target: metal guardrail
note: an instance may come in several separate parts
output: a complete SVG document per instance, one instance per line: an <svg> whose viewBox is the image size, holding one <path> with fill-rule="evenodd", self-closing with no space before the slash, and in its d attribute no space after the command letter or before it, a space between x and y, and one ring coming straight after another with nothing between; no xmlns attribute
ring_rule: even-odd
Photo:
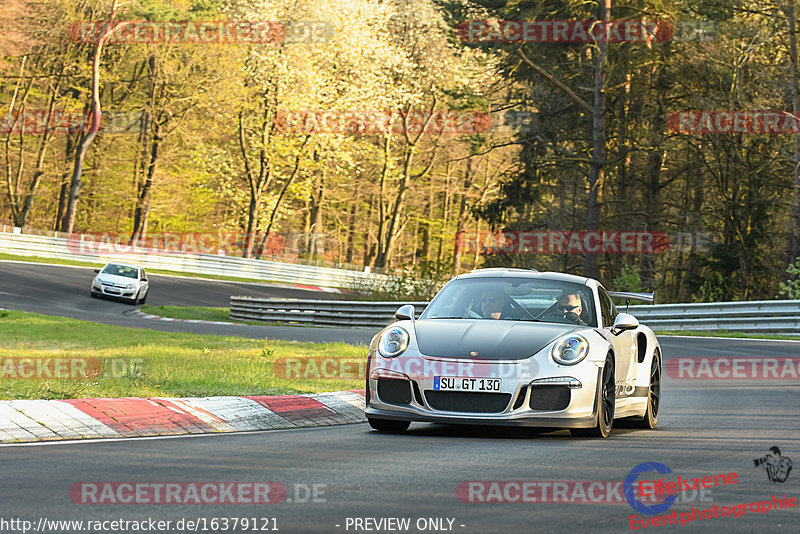
<svg viewBox="0 0 800 534"><path fill-rule="evenodd" d="M269 299L252 297L232 296L230 300L230 319L328 326L369 327L383 327L394 321L394 313L401 304L414 304L417 318L427 305L427 302L406 302L402 303L392 302L342 301L281 299Z"/></svg>
<svg viewBox="0 0 800 534"><path fill-rule="evenodd" d="M208 254L168 253L152 249L140 249L141 253L120 253L106 254L75 250L75 245L68 246L67 238L0 232L0 252L22 256L32 256L102 264L111 261L131 262L148 269L161 269L184 273L197 273L258 280L318 285L348 288L383 283L392 278L387 275L350 270L278 262ZM102 250L94 244L85 248L89 250Z"/></svg>
<svg viewBox="0 0 800 534"><path fill-rule="evenodd" d="M629 312L652 329L664 331L716 331L723 330L746 333L800 333L800 300L779 300L775 301L764 301L630 306ZM359 326L380 327L394 322L394 313L402 304L414 304L417 316L427 307L428 302L383 302L295 300L289 299L269 299L234 296L230 301L232 319L333 326Z"/></svg>
<svg viewBox="0 0 800 534"><path fill-rule="evenodd" d="M722 330L746 333L800 333L800 300L778 300L774 301L763 301L681 304L668 304L652 306L630 306L630 312L653 330L676 331L717 331Z"/></svg>

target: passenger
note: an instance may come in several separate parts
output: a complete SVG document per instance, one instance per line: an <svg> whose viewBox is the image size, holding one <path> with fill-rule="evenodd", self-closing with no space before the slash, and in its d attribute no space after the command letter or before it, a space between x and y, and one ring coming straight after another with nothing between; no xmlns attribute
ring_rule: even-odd
<svg viewBox="0 0 800 534"><path fill-rule="evenodd" d="M487 319L500 319L505 317L504 311L506 310L507 306L505 292L498 288L483 289L480 300L482 316Z"/></svg>

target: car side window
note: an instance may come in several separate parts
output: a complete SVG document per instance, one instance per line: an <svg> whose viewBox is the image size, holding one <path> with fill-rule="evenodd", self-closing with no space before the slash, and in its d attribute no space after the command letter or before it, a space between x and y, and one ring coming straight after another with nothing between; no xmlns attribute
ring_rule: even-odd
<svg viewBox="0 0 800 534"><path fill-rule="evenodd" d="M145 281L147 281L147 278L144 269L141 269L140 272L140 280Z"/></svg>
<svg viewBox="0 0 800 534"><path fill-rule="evenodd" d="M600 308L604 327L611 327L618 313L610 297L604 288L600 287L599 292Z"/></svg>

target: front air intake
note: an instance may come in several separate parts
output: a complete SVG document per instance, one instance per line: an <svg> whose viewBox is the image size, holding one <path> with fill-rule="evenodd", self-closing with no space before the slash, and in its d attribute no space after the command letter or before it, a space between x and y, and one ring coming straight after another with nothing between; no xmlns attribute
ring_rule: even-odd
<svg viewBox="0 0 800 534"><path fill-rule="evenodd" d="M508 406L511 399L511 394L503 393L468 392L427 390L424 394L429 405L436 410L456 412L487 413L499 413L504 411Z"/></svg>

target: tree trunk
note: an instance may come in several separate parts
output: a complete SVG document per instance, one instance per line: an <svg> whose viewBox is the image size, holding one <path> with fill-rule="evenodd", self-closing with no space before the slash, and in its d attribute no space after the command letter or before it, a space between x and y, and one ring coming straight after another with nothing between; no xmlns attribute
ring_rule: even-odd
<svg viewBox="0 0 800 534"><path fill-rule="evenodd" d="M378 208L378 221L377 240L374 253L371 251L369 255L371 265L374 257L375 266L378 266L378 257L382 249L383 251L386 235L386 201L385 197L386 193L386 183L390 166L391 152L391 134L385 134L383 142L383 163L379 183Z"/></svg>
<svg viewBox="0 0 800 534"><path fill-rule="evenodd" d="M345 262L349 265L352 265L354 261L355 247L355 242L359 203L360 201L362 177L359 171L354 186L354 199L351 204L348 225L348 230L347 249Z"/></svg>
<svg viewBox="0 0 800 534"><path fill-rule="evenodd" d="M284 196L290 186L293 182L297 175L301 166L302 161L305 148L311 136L307 135L296 156L294 167L291 174L286 180L280 191L280 192L272 211L266 228L263 234L262 240L256 258L259 259L265 247L275 220L278 211Z"/></svg>
<svg viewBox="0 0 800 534"><path fill-rule="evenodd" d="M152 193L156 165L159 155L159 151L162 138L161 134L162 130L162 126L159 122L154 125L155 130L153 135L145 178L138 196L137 202L134 214L133 227L133 231L131 237L131 242L134 243L144 240L146 236L151 205Z"/></svg>
<svg viewBox="0 0 800 534"><path fill-rule="evenodd" d="M306 252L313 258L317 257L320 253L320 243L319 245L321 231L323 227L322 209L325 198L326 190L326 178L327 170L323 167L322 172L317 175L314 191L311 198L310 227L310 232L308 246Z"/></svg>
<svg viewBox="0 0 800 534"><path fill-rule="evenodd" d="M142 124L139 132L138 141L139 150L136 155L136 160L133 166L133 174L134 192L138 198L141 194L143 185L142 178L147 175L148 163L150 159L152 126L155 113L155 98L157 70L158 66L157 59L152 53L147 60L148 74L149 81L147 95L147 103L142 116ZM138 200L134 208L134 220L136 217L136 213L138 205ZM132 239L136 236L137 232L136 225L134 228Z"/></svg>
<svg viewBox="0 0 800 534"><path fill-rule="evenodd" d="M599 188L602 182L606 138L605 128L606 95L605 90L606 68L608 48L607 38L603 38L597 44L597 55L594 74L592 125L592 158L590 168L589 187L587 213L587 231L596 233L599 229L600 217ZM586 254L584 273L586 277L599 278L599 263L597 254ZM610 0L600 0L599 7L599 21L608 21L610 17Z"/></svg>
<svg viewBox="0 0 800 534"><path fill-rule="evenodd" d="M622 44L618 61L621 71L621 79L617 82L623 84L622 90L619 92L617 129L618 145L617 159L618 161L616 191L614 207L614 215L619 218L629 211L631 206L630 175L630 168L631 160L629 143L628 139L629 135L628 126L630 118L631 98L631 89L629 69L629 55L630 49L626 44ZM622 267L628 264L623 254L613 254L613 276L621 273ZM643 94L633 95L640 109Z"/></svg>
<svg viewBox="0 0 800 534"><path fill-rule="evenodd" d="M376 266L381 267L388 267L392 258L393 250L398 233L399 218L405 206L405 202L409 185L411 180L411 170L416 150L416 145L406 146L405 150L405 155L403 163L403 177L390 215L385 237L383 249L379 251L376 261Z"/></svg>
<svg viewBox="0 0 800 534"><path fill-rule="evenodd" d="M33 77L31 76L20 100L20 111L15 120L19 123L20 130L19 141L19 152L17 158L17 170L12 169L11 156L11 140L15 128L10 128L5 138L4 149L5 162L4 169L7 191L12 218L16 221L20 213L19 200L20 181L23 170L24 159L23 154L23 125L25 105L33 83ZM19 94L25 67L27 62L27 56L24 56L21 62L19 77L14 89L9 106L8 114L13 117L14 110Z"/></svg>
<svg viewBox="0 0 800 534"><path fill-rule="evenodd" d="M785 261L785 268L796 261L800 255L800 134L796 132L793 136L793 182L790 213L790 222L787 234L787 239ZM798 59L796 30L796 21L793 0L782 7L787 20L789 40L791 82L790 91L794 118L800 114L800 89L798 85ZM789 278L787 273L784 278Z"/></svg>
<svg viewBox="0 0 800 534"><path fill-rule="evenodd" d="M31 182L28 188L24 203L19 215L18 221L14 221L19 228L26 226L28 216L32 208L38 186L44 171L44 163L47 147L52 137L52 132L49 127L49 119L47 125L42 133L38 147L36 164ZM59 88L61 83L64 68L62 65L61 72L58 73L55 84L52 88L51 98L48 107L48 118L52 116L54 110Z"/></svg>
<svg viewBox="0 0 800 534"><path fill-rule="evenodd" d="M468 157L467 161L463 186L460 196L459 211L456 226L455 240L453 258L453 275L460 274L462 263L462 258L464 251L464 241L463 237L466 230L469 217L467 194L472 181L472 175L473 159Z"/></svg>
<svg viewBox="0 0 800 534"><path fill-rule="evenodd" d="M429 185L427 204L427 214L426 219L422 224L422 243L420 255L424 262L428 262L431 260L432 240L432 228L434 216L435 191L434 190L434 180L431 178Z"/></svg>
<svg viewBox="0 0 800 534"><path fill-rule="evenodd" d="M105 23L94 50L92 68L92 99L89 113L91 122L86 133L81 137L75 152L74 163L66 205L66 209L62 226L62 232L71 233L74 226L78 199L81 185L82 171L86 154L94 139L99 129L101 120L100 89L100 63L104 42L114 30L113 24L117 8L117 0L113 1L109 21Z"/></svg>
<svg viewBox="0 0 800 534"><path fill-rule="evenodd" d="M404 210L408 190L412 181L412 171L419 141L433 117L433 112L436 106L437 101L434 96L425 119L418 134L412 138L408 131L407 115L408 111L400 114L406 125L403 129L405 140L403 155L403 164L402 179L394 203L386 230L382 249L379 248L375 266L386 268L390 265L397 238L402 230L400 222L400 217ZM435 160L435 147L430 160L424 169L413 176L414 179L422 178L428 174Z"/></svg>

